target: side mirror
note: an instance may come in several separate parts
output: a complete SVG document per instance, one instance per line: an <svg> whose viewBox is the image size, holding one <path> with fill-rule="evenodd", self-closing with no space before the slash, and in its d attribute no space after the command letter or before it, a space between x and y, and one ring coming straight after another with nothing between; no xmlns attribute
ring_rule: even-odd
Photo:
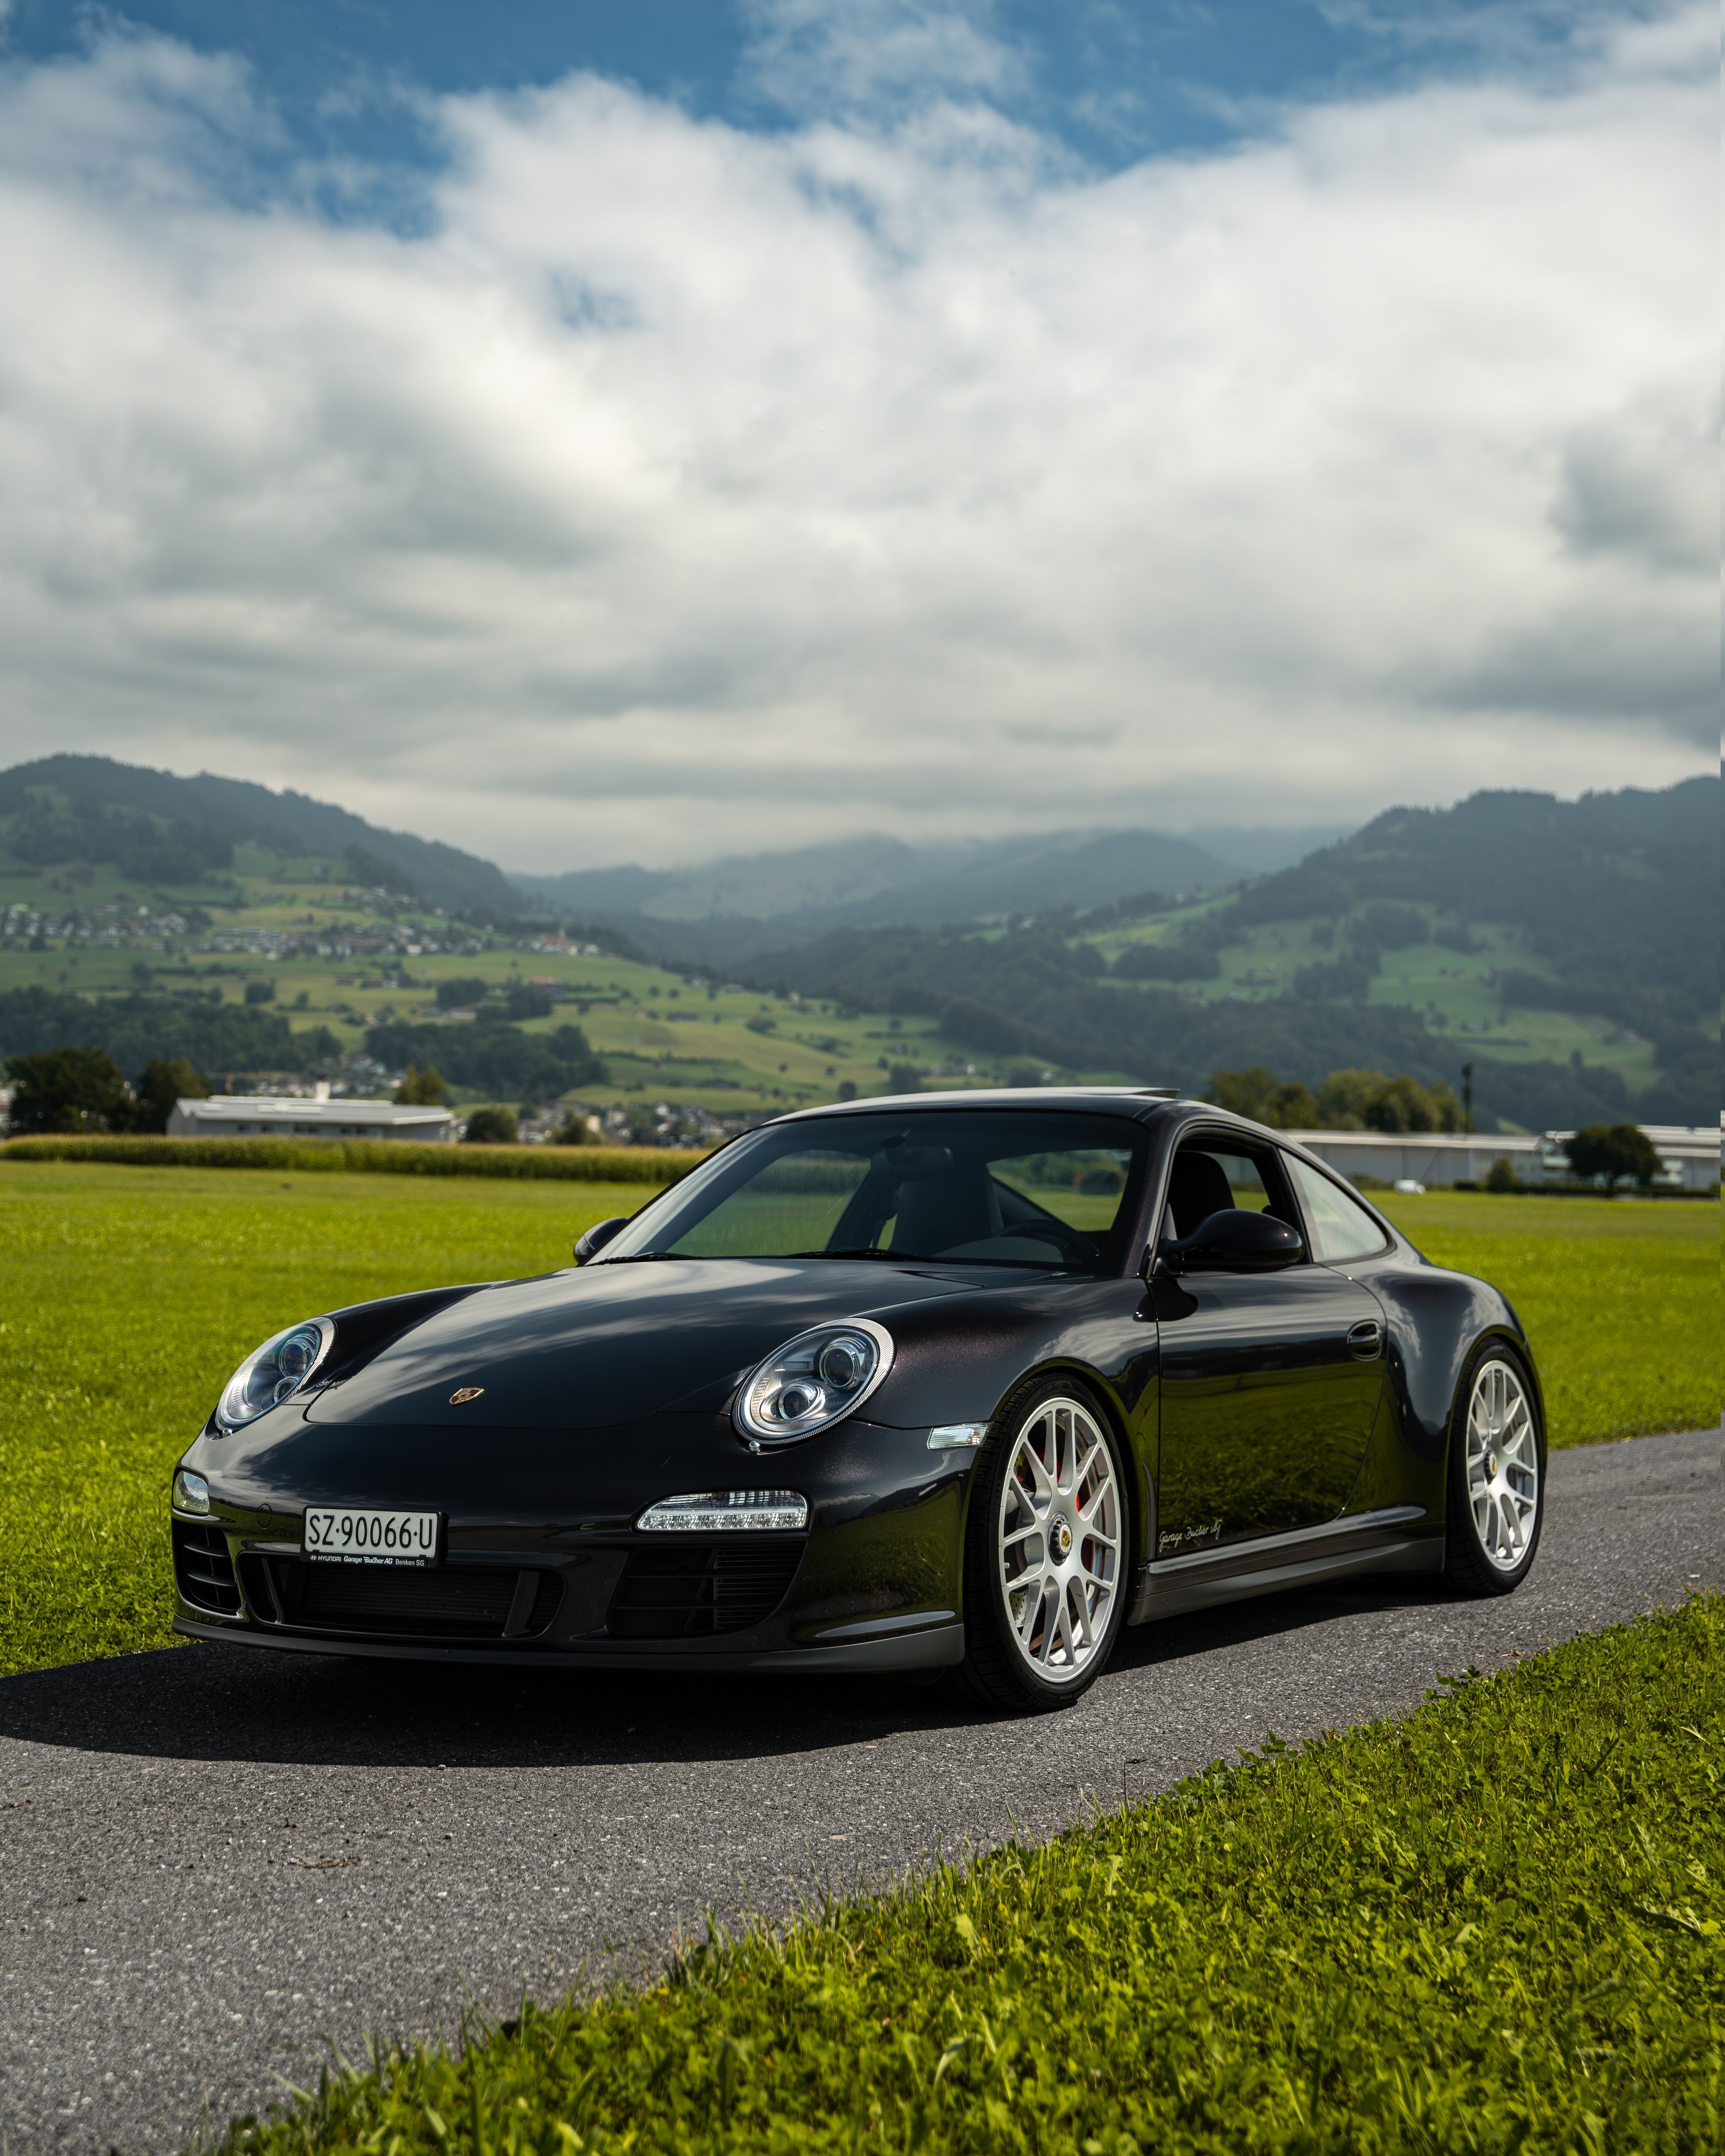
<svg viewBox="0 0 1725 2156"><path fill-rule="evenodd" d="M1211 1214L1187 1238L1163 1240L1157 1253L1163 1269L1174 1275L1199 1271L1265 1273L1281 1270L1297 1263L1305 1253L1300 1233L1271 1214L1230 1209Z"/></svg>
<svg viewBox="0 0 1725 2156"><path fill-rule="evenodd" d="M578 1265L588 1262L616 1236L628 1223L628 1216L616 1216L600 1222L588 1229L574 1244L572 1255Z"/></svg>

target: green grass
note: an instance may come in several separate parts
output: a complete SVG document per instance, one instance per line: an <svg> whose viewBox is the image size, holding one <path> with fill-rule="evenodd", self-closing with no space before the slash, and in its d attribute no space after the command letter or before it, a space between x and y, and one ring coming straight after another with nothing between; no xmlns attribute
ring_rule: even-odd
<svg viewBox="0 0 1725 2156"><path fill-rule="evenodd" d="M1374 1199L1432 1260L1490 1279L1509 1296L1527 1330L1544 1383L1550 1443L1558 1447L1714 1424L1720 1417L1720 1214L1717 1206L1699 1203L1561 1199L1434 1192L1422 1197L1378 1193Z"/></svg>
<svg viewBox="0 0 1725 2156"><path fill-rule="evenodd" d="M0 1162L0 1671L162 1645L172 1639L164 1526L167 1477L236 1363L258 1342L300 1317L357 1301L429 1285L536 1273L568 1263L573 1238L598 1219L636 1210L650 1194L638 1184L488 1183L326 1173L228 1172Z"/></svg>
<svg viewBox="0 0 1725 2156"><path fill-rule="evenodd" d="M695 2156L697 2151L908 2150L1121 2156L1127 2151L1486 2156L1697 2156L1725 2143L1725 1912L1717 1827L1725 1801L1725 1606L1717 1594L1563 1646L1497 1676L1460 1678L1414 1714L1289 1751L1271 1738L1258 1755L1111 1814L1040 1848L1014 1845L891 1892L838 1902L776 1934L762 1929L688 1953L656 1988L523 2010L498 2029L470 2028L468 2047L380 2050L370 2071L336 2069L286 2110L228 2129L229 2156Z"/></svg>
<svg viewBox="0 0 1725 2156"><path fill-rule="evenodd" d="M534 1273L567 1262L572 1239L595 1219L636 1209L647 1194L642 1185L464 1180L308 1172L298 1157L280 1173L0 1159L0 1670L16 1670L165 1644L171 1611L163 1528L166 1479L235 1363L268 1334L306 1314L419 1286ZM1437 1195L1386 1201L1429 1255L1498 1281L1522 1313L1539 1356L1557 1445L1714 1421L1718 1416L1717 1218L1712 1207Z"/></svg>
<svg viewBox="0 0 1725 2156"><path fill-rule="evenodd" d="M0 1142L0 1162L65 1162L173 1168L240 1168L291 1174L327 1173L583 1182L614 1185L663 1185L679 1180L706 1157L703 1151L647 1147L491 1145L352 1140L323 1141L305 1137L185 1139L151 1136L27 1137Z"/></svg>

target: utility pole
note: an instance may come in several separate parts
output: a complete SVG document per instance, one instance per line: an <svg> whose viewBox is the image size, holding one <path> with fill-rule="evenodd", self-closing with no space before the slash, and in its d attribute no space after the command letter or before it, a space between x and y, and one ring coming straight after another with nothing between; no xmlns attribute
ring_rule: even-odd
<svg viewBox="0 0 1725 2156"><path fill-rule="evenodd" d="M1474 1065L1469 1061L1461 1066L1463 1086L1462 1101L1464 1117L1464 1130L1468 1134L1472 1134L1474 1128L1472 1099Z"/></svg>

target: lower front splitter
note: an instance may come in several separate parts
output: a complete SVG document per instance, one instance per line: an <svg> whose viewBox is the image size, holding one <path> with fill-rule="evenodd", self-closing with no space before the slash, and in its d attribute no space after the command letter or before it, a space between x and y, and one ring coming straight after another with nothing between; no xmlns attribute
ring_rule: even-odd
<svg viewBox="0 0 1725 2156"><path fill-rule="evenodd" d="M931 1671L955 1666L963 1660L965 1634L962 1621L884 1638L798 1649L680 1650L669 1649L538 1648L387 1640L324 1634L316 1637L220 1625L203 1625L177 1616L172 1629L186 1636L218 1643L335 1656L553 1669L821 1674Z"/></svg>

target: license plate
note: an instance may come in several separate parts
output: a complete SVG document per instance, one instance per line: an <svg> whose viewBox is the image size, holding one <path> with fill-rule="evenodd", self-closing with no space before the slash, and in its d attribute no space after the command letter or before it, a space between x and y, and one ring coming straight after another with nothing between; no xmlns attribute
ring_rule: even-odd
<svg viewBox="0 0 1725 2156"><path fill-rule="evenodd" d="M303 1551L306 1558L316 1561L424 1568L437 1563L439 1516L434 1512L351 1508L308 1508L305 1516Z"/></svg>

